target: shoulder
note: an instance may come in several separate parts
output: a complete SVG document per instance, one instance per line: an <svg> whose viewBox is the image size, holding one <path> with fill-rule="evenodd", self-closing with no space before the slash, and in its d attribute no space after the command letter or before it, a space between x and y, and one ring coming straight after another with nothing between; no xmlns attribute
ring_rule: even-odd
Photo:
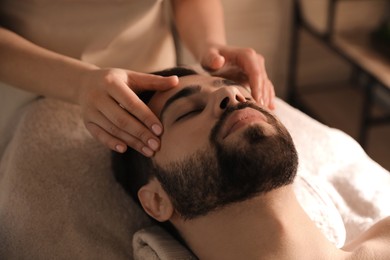
<svg viewBox="0 0 390 260"><path fill-rule="evenodd" d="M372 226L372 227L348 244L343 247L344 250L352 253L352 259L390 259L390 246L389 248L390 240L390 217L386 217Z"/></svg>
<svg viewBox="0 0 390 260"><path fill-rule="evenodd" d="M373 239L380 239L387 240L388 243L390 239L390 216L389 216L385 218L376 223L369 229L364 233L367 233L367 237Z"/></svg>

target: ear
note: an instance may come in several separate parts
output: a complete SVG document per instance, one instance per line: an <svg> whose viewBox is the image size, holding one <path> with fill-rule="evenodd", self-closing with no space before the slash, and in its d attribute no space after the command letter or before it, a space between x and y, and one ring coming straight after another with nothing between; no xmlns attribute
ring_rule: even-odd
<svg viewBox="0 0 390 260"><path fill-rule="evenodd" d="M142 206L146 213L158 221L162 222L166 221L170 219L174 211L173 206L169 197L165 191L162 187L159 181L155 177L145 185L140 188L138 192L138 197L140 201Z"/></svg>

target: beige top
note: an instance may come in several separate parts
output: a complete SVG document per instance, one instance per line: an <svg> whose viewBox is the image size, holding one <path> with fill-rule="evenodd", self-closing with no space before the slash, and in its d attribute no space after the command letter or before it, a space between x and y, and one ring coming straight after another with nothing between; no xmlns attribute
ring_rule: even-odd
<svg viewBox="0 0 390 260"><path fill-rule="evenodd" d="M169 23L164 11L164 5L162 0L24 0L3 0L0 4L0 16L5 26L38 45L62 54L73 57L104 67L118 67L142 71L152 71L175 65L175 61L173 40L169 28Z"/></svg>
<svg viewBox="0 0 390 260"><path fill-rule="evenodd" d="M0 16L1 24L32 42L47 49L91 63L101 67L118 67L143 72L150 72L174 66L176 61L173 38L170 31L167 10L167 1L159 0L0 0ZM3 150L12 132L12 127L20 114L22 106L36 96L5 85L0 82L0 159Z"/></svg>

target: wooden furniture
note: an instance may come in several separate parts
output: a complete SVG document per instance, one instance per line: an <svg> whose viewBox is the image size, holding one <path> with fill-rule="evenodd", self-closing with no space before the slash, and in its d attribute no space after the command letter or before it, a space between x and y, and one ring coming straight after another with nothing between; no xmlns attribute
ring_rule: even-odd
<svg viewBox="0 0 390 260"><path fill-rule="evenodd" d="M382 96L386 95L390 98L390 59L373 50L370 40L370 33L360 33L341 34L335 33L335 13L338 6L339 2L349 0L329 0L327 15L327 23L325 32L321 32L313 27L303 16L301 0L294 0L294 21L292 39L289 78L288 101L295 106L314 117L317 117L311 112L311 108L307 105L301 97L303 94L297 85L297 77L300 38L299 34L300 30L304 30L326 46L340 57L349 63L353 68L355 79L357 75L363 75L366 79L362 85L364 93L364 99L361 114L361 118L360 131L358 140L363 147L366 145L369 128L375 125L390 122L390 107L389 103L385 113L378 117L372 111L377 99L376 89L380 89ZM355 80L354 84L358 84Z"/></svg>

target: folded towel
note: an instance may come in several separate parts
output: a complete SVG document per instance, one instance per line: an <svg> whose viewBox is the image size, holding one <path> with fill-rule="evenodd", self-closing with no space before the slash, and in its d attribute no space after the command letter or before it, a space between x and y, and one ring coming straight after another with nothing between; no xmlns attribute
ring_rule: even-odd
<svg viewBox="0 0 390 260"><path fill-rule="evenodd" d="M164 230L160 227L155 225L141 230L135 233L133 240L134 254L134 260L152 260L156 259L165 260L179 260L190 260L197 259L194 255L175 239Z"/></svg>

